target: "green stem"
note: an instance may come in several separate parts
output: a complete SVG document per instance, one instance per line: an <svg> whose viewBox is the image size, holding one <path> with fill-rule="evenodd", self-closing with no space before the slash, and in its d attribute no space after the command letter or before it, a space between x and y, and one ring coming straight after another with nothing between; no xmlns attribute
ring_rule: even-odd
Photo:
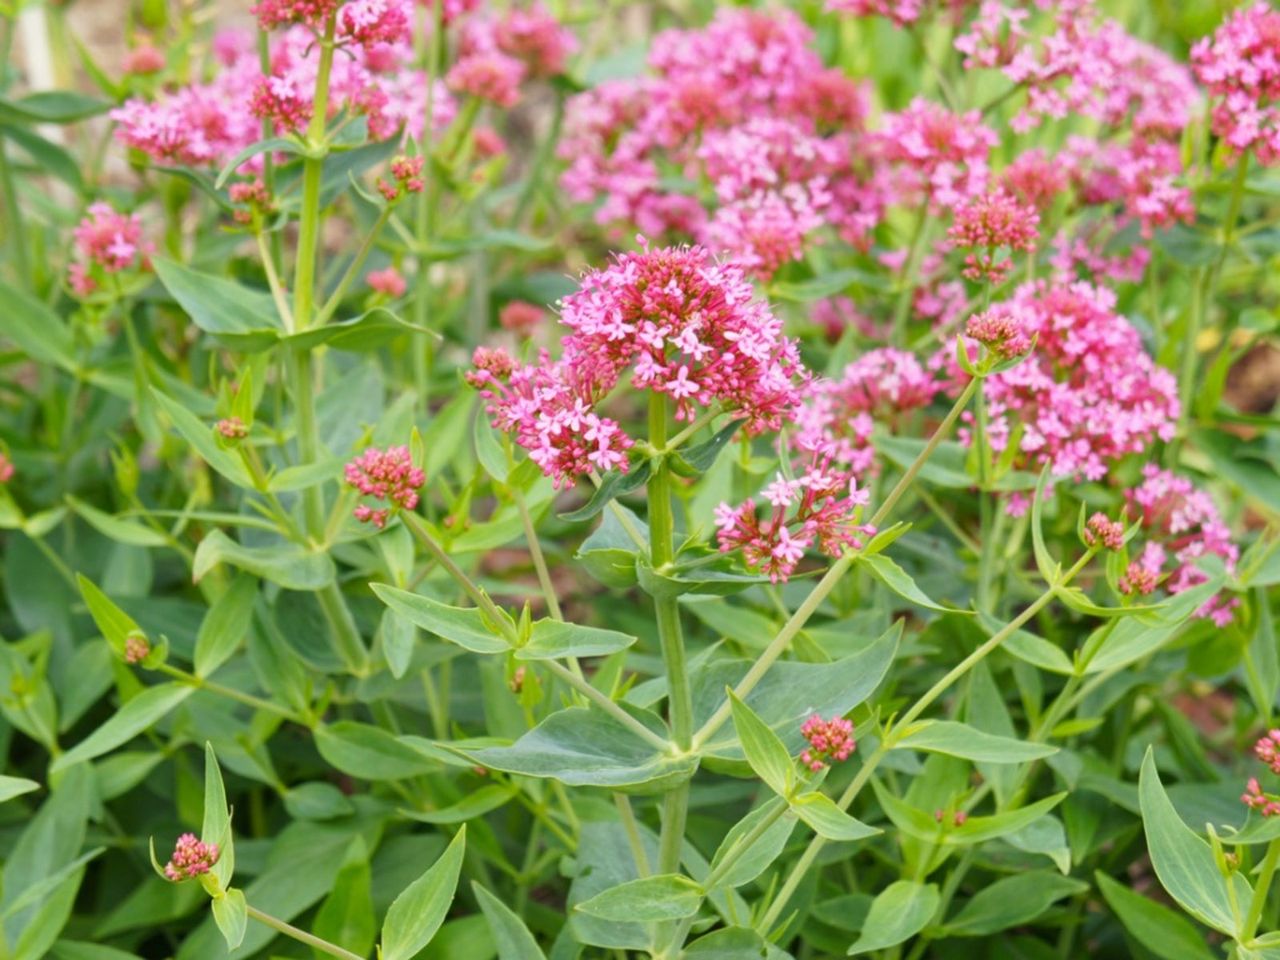
<svg viewBox="0 0 1280 960"><path fill-rule="evenodd" d="M929 221L928 212L928 201L923 200L910 239L907 258L900 280L901 285L895 307L891 331L891 344L901 347L906 343L907 321L909 316L918 273L926 245L924 241Z"/></svg>
<svg viewBox="0 0 1280 960"><path fill-rule="evenodd" d="M401 519L415 537L467 595L495 624L506 624L506 618L492 600L452 559L443 546L435 538L421 517L415 513L406 511L400 514Z"/></svg>
<svg viewBox="0 0 1280 960"><path fill-rule="evenodd" d="M317 315L314 325L322 326L332 317L341 303L349 287L365 263L392 212L392 207L388 205L381 210L378 218L368 231L360 248L343 275L334 291Z"/></svg>
<svg viewBox="0 0 1280 960"><path fill-rule="evenodd" d="M892 724L875 750L866 760L837 802L840 809L845 810L850 806L882 760L905 730L953 684L1050 603L1060 589L1068 584L1094 555L1095 550L1090 550L1015 619L994 634L926 691L906 713ZM826 843L822 837L815 836L800 858L756 927L763 935L771 929Z"/></svg>
<svg viewBox="0 0 1280 960"><path fill-rule="evenodd" d="M23 287L30 287L31 277L26 246L26 232L24 227L22 213L4 140L0 137L0 189L3 193L3 202L8 226L7 233L16 280Z"/></svg>
<svg viewBox="0 0 1280 960"><path fill-rule="evenodd" d="M324 37L320 44L320 55L314 97L314 110L307 134L309 152L303 162L303 182L297 254L295 264L294 317L298 331L306 331L311 325L314 305L318 242L322 220L320 199L323 171L324 151L322 146L325 130L331 70L333 62L336 16L330 16L326 24Z"/></svg>
<svg viewBox="0 0 1280 960"><path fill-rule="evenodd" d="M246 909L248 916L269 927L289 937L324 953L347 960L365 960L365 958L270 915L246 904Z"/></svg>
<svg viewBox="0 0 1280 960"><path fill-rule="evenodd" d="M1254 937L1267 901L1269 891L1277 866L1280 862L1280 839L1272 839L1269 844L1259 871L1257 883L1243 924L1241 940L1247 942Z"/></svg>
<svg viewBox="0 0 1280 960"><path fill-rule="evenodd" d="M668 687L668 707L673 740L678 749L685 752L690 748L692 733L692 700L678 602L675 596L654 596L655 614ZM658 462L647 487L650 534L650 563L655 572L665 570L674 561L674 523L671 475L669 465L663 459ZM687 781L667 793L663 805L658 869L661 874L678 871L687 815L689 787ZM650 444L657 450L666 447L668 409L665 395L655 392L650 395L648 418Z"/></svg>
<svg viewBox="0 0 1280 960"><path fill-rule="evenodd" d="M155 669L186 685L234 700L244 705L273 714L303 725L310 726L308 719L289 709L267 700L210 681L169 664L161 664Z"/></svg>
<svg viewBox="0 0 1280 960"><path fill-rule="evenodd" d="M850 553L837 560L805 599L737 685L733 693L740 699L745 699L785 650L837 584L842 581L857 558L857 553ZM886 519L898 501L912 484L927 460L950 432L961 413L975 393L981 381L976 378L971 380L925 446L882 503L870 522L872 526L878 526ZM694 748L701 747L729 719L731 708L727 698L694 736Z"/></svg>
<svg viewBox="0 0 1280 960"><path fill-rule="evenodd" d="M637 870L638 877L643 878L651 875L651 868L630 800L625 794L615 793L614 798L628 841Z"/></svg>

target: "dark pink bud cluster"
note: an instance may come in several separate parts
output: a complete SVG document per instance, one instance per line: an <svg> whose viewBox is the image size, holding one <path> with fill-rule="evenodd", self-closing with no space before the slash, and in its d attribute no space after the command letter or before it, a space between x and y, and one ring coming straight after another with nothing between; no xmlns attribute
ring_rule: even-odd
<svg viewBox="0 0 1280 960"><path fill-rule="evenodd" d="M252 223L255 217L270 213L274 208L272 197L261 177L251 181L232 184L229 190L229 196L232 203L248 208L235 211L233 215L236 221L245 225Z"/></svg>
<svg viewBox="0 0 1280 960"><path fill-rule="evenodd" d="M1280 774L1280 729L1272 729L1256 742L1254 750L1256 758L1269 767L1273 773Z"/></svg>
<svg viewBox="0 0 1280 960"><path fill-rule="evenodd" d="M851 721L843 717L832 717L829 721L814 713L801 726L801 731L810 746L801 752L800 761L812 771L817 772L830 763L844 761L852 754L856 746Z"/></svg>
<svg viewBox="0 0 1280 960"><path fill-rule="evenodd" d="M968 818L967 812L960 810L950 813L940 808L935 810L934 815L935 821L945 826L960 827L966 823Z"/></svg>
<svg viewBox="0 0 1280 960"><path fill-rule="evenodd" d="M714 512L719 548L723 553L741 549L745 566L768 576L775 583L788 580L809 548L814 546L829 556L837 557L849 550L861 549L865 537L874 535L874 528L860 523L861 509L869 501L869 491L859 488L851 472L832 466L829 458L813 455L807 469L791 480L779 473L761 494L771 507L760 517L754 498L736 507L722 502Z"/></svg>
<svg viewBox="0 0 1280 960"><path fill-rule="evenodd" d="M342 0L261 0L249 9L265 31L292 24L301 24L315 28L320 26L335 12Z"/></svg>
<svg viewBox="0 0 1280 960"><path fill-rule="evenodd" d="M340 38L352 42L368 50L375 50L379 45L394 44L410 39L412 22L412 8L410 0L348 0L338 12L337 31Z"/></svg>
<svg viewBox="0 0 1280 960"><path fill-rule="evenodd" d="M146 637L137 633L131 633L125 638L124 657L127 664L136 665L145 659L151 653L151 647Z"/></svg>
<svg viewBox="0 0 1280 960"><path fill-rule="evenodd" d="M388 297L397 298L404 295L407 288L405 278L393 267L388 267L379 271L371 271L366 277L366 281L371 289Z"/></svg>
<svg viewBox="0 0 1280 960"><path fill-rule="evenodd" d="M149 269L149 255L154 249L154 244L144 238L142 223L138 215L119 213L106 202L96 202L88 208L87 215L74 230L75 245L82 261L72 264L69 270L69 284L79 296L87 296L99 288L101 276L136 268Z"/></svg>
<svg viewBox="0 0 1280 960"><path fill-rule="evenodd" d="M309 90L303 86L300 79L287 75L271 75L261 79L254 88L250 101L249 108L252 115L260 119L270 120L278 133L292 133L300 131L307 126L312 116L314 107Z"/></svg>
<svg viewBox="0 0 1280 960"><path fill-rule="evenodd" d="M135 76L146 76L158 73L164 69L166 62L164 54L154 46L148 43L130 49L123 59L122 67L125 74Z"/></svg>
<svg viewBox="0 0 1280 960"><path fill-rule="evenodd" d="M1110 550L1120 550L1124 544L1124 525L1119 521L1112 521L1103 513L1097 512L1088 519L1083 535L1084 543L1090 547L1100 544Z"/></svg>
<svg viewBox="0 0 1280 960"><path fill-rule="evenodd" d="M577 40L570 31L563 27L541 3L536 2L524 8L513 7L496 20L476 20L467 24L462 37L462 48L464 55L475 50L496 49L523 62L531 76L548 77L563 73L567 60L578 48Z"/></svg>
<svg viewBox="0 0 1280 960"><path fill-rule="evenodd" d="M1202 39L1192 47L1191 57L1197 77L1215 98L1212 114L1213 132L1224 140L1233 151L1241 152L1252 149L1262 164L1270 166L1280 162L1280 13L1268 2L1259 2L1233 12L1211 37Z"/></svg>
<svg viewBox="0 0 1280 960"><path fill-rule="evenodd" d="M1069 186L1068 173L1060 162L1055 162L1042 149L1034 148L1021 154L1003 170L1000 179L1002 188L1024 203L1034 207L1040 211L1046 210L1060 194Z"/></svg>
<svg viewBox="0 0 1280 960"><path fill-rule="evenodd" d="M411 157L401 155L393 159L391 165L392 181L386 181L380 177L377 181L377 189L389 203L398 200L402 195L421 193L426 187L421 175L425 164L425 157L420 155Z"/></svg>
<svg viewBox="0 0 1280 960"><path fill-rule="evenodd" d="M164 874L170 881L179 882L192 879L209 872L219 859L220 851L216 844L203 842L193 834L187 833L180 836L176 842L172 856L164 868Z"/></svg>
<svg viewBox="0 0 1280 960"><path fill-rule="evenodd" d="M1245 805L1257 811L1264 817L1280 816L1280 797L1263 791L1257 778L1250 778L1241 800ZM1270 769L1273 773L1280 774L1280 729L1272 729L1265 734L1255 743L1254 752L1256 758Z"/></svg>
<svg viewBox="0 0 1280 960"><path fill-rule="evenodd" d="M1040 216L1034 207L1023 204L1007 193L999 190L972 198L957 208L954 222L947 233L954 245L963 248L977 248L980 252L967 255L963 273L966 278L998 284L1005 280L1012 266L1012 260L997 258L997 251L1001 249L1028 252L1035 250Z"/></svg>
<svg viewBox="0 0 1280 960"><path fill-rule="evenodd" d="M384 527L392 510L399 509L413 510L419 502L418 490L425 484L425 472L420 468L413 466L408 446L396 446L382 450L371 447L345 467L345 481L364 496L388 503L387 507L374 509L362 504L356 508L354 514L360 522L368 522L380 529Z"/></svg>
<svg viewBox="0 0 1280 960"><path fill-rule="evenodd" d="M226 440L240 440L248 435L248 427L237 415L221 419L216 423L215 428L218 434Z"/></svg>
<svg viewBox="0 0 1280 960"><path fill-rule="evenodd" d="M517 300L506 304L499 312L499 323L505 329L521 337L529 337L542 325L546 317L546 313L544 309L534 304L524 301Z"/></svg>
<svg viewBox="0 0 1280 960"><path fill-rule="evenodd" d="M1194 563L1198 558L1211 555L1221 558L1228 571L1234 571L1239 552L1216 506L1208 494L1195 488L1189 479L1149 464L1144 469L1144 483L1126 492L1127 509L1141 521L1141 535L1148 539L1136 565L1132 563L1120 588L1145 593L1167 574L1165 589L1171 594L1177 594L1205 581L1208 576ZM1232 610L1239 605L1240 600L1219 594L1206 602L1197 612L1197 616L1210 618L1221 627L1232 621Z"/></svg>
<svg viewBox="0 0 1280 960"><path fill-rule="evenodd" d="M1005 305L998 305L973 316L966 322L965 335L984 346L993 354L1004 359L1010 359L1026 353L1031 347L1031 340L1017 310Z"/></svg>

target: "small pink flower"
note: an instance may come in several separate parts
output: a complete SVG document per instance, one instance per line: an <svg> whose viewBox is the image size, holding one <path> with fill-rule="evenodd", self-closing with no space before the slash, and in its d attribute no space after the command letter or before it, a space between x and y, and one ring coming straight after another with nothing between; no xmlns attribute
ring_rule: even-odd
<svg viewBox="0 0 1280 960"><path fill-rule="evenodd" d="M815 713L811 715L802 726L801 732L810 745L800 754L800 762L816 773L829 763L845 761L856 748L851 721L843 717L832 717L828 722Z"/></svg>
<svg viewBox="0 0 1280 960"><path fill-rule="evenodd" d="M220 851L216 844L206 843L197 838L194 834L186 833L178 838L172 855L164 870L165 875L171 882L179 882L192 879L209 872L219 859Z"/></svg>
<svg viewBox="0 0 1280 960"><path fill-rule="evenodd" d="M478 53L463 57L448 72L445 79L449 89L456 93L469 95L492 103L503 108L509 108L515 105L520 95L519 87L524 78L526 70L523 62L496 51L485 53Z"/></svg>
<svg viewBox="0 0 1280 960"><path fill-rule="evenodd" d="M404 278L394 267L388 267L380 271L371 271L366 277L366 281L372 290L394 299L403 296L407 288Z"/></svg>
<svg viewBox="0 0 1280 960"><path fill-rule="evenodd" d="M166 64L165 57L162 52L150 44L143 44L128 51L122 63L123 70L125 74L137 76L156 74L163 70Z"/></svg>
<svg viewBox="0 0 1280 960"><path fill-rule="evenodd" d="M966 278L998 284L1003 282L1012 266L1012 260L997 258L996 251L1003 248L1013 251L1034 251L1040 216L1034 207L1023 205L1002 190L972 198L957 208L954 223L948 231L948 236L955 246L962 248L976 248L982 252L968 255L963 273Z"/></svg>
<svg viewBox="0 0 1280 960"><path fill-rule="evenodd" d="M371 447L345 467L345 481L364 496L389 503L388 507L375 509L361 504L353 513L359 521L371 523L380 529L384 527L392 509L413 510L419 502L418 490L425 484L425 474L422 469L413 466L408 446L398 446L381 450Z"/></svg>
<svg viewBox="0 0 1280 960"><path fill-rule="evenodd" d="M231 416L218 421L215 426L216 431L226 440L240 440L247 436L248 428L239 417Z"/></svg>
<svg viewBox="0 0 1280 960"><path fill-rule="evenodd" d="M1017 311L1005 305L997 305L984 312L973 316L966 323L965 335L980 343L997 356L1008 359L1022 355L1030 349L1031 341Z"/></svg>
<svg viewBox="0 0 1280 960"><path fill-rule="evenodd" d="M308 125L315 107L309 95L293 77L272 75L260 80L252 93L249 108L253 116L272 121L278 133L299 132Z"/></svg>
<svg viewBox="0 0 1280 960"><path fill-rule="evenodd" d="M529 337L542 325L546 317L546 313L544 309L534 304L524 301L516 300L504 305L499 313L499 323L505 329L521 337Z"/></svg>
<svg viewBox="0 0 1280 960"><path fill-rule="evenodd" d="M1250 778L1246 787L1246 791L1241 797L1241 802L1252 809L1256 810L1264 817L1270 817L1280 815L1280 800L1273 795L1263 791L1260 784L1256 778Z"/></svg>

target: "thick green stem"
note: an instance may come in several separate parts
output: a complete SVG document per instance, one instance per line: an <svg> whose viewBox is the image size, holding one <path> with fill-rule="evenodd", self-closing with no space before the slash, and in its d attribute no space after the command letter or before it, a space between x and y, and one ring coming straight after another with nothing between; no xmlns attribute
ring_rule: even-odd
<svg viewBox="0 0 1280 960"><path fill-rule="evenodd" d="M365 958L316 936L246 904L247 915L253 919L289 937L324 953L347 960L365 960Z"/></svg>
<svg viewBox="0 0 1280 960"><path fill-rule="evenodd" d="M654 602L658 631L668 686L668 707L673 740L678 749L686 751L690 748L692 735L692 700L678 602L676 596L655 596ZM674 524L671 476L669 465L663 460L658 463L648 484L650 543L650 563L655 571L664 571L674 561ZM685 826L689 788L686 781L668 793L664 799L658 871L662 873L678 871ZM663 449L667 442L667 402L664 394L654 392L649 397L649 442L656 449Z"/></svg>
<svg viewBox="0 0 1280 960"><path fill-rule="evenodd" d="M1267 901L1270 887L1278 864L1280 864L1280 839L1272 839L1269 844L1258 874L1258 880L1243 924L1241 940L1248 941L1254 937Z"/></svg>

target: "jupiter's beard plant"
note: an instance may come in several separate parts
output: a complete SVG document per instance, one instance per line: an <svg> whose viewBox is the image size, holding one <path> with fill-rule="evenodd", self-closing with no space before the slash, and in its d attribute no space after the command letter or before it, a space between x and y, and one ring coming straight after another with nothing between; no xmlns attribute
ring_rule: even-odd
<svg viewBox="0 0 1280 960"><path fill-rule="evenodd" d="M79 0L0 3L0 937L2 960L194 960L338 957L347 960L818 960L822 957L1280 959L1280 284L1280 12L1266 2L1126 3L1121 0L835 0L606 4L581 0Z"/></svg>

